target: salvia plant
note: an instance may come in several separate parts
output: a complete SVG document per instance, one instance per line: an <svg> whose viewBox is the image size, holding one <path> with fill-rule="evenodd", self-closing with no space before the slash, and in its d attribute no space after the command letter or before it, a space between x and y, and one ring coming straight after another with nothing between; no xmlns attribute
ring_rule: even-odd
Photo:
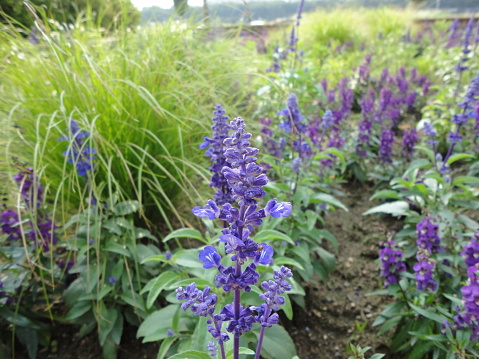
<svg viewBox="0 0 479 359"><path fill-rule="evenodd" d="M26 347L30 358L34 358L37 353L39 344L47 345L49 341L49 335L50 325L43 322L41 313L31 310L32 306L48 307L50 303L50 296L58 293L56 289L63 279L65 272L70 265L65 257L54 252L58 241L57 226L45 201L45 191L39 177L33 168L20 163L14 159L18 172L13 178L18 190L16 205L6 209L0 215L1 233L5 236L1 247L2 259L0 263L0 321L4 321L15 328L11 333ZM47 315L51 318L53 314L51 309L46 309Z"/></svg>
<svg viewBox="0 0 479 359"><path fill-rule="evenodd" d="M268 181L261 166L256 165L258 149L250 146L251 134L246 132L243 119L237 117L229 124L233 134L222 141L225 146L224 155L228 164L222 168L221 172L228 182L232 196L239 207L233 207L230 203L219 206L211 199L205 207L194 207L193 212L196 216L222 220L228 224L228 228L223 228L219 241L225 243L225 252L230 256L233 265L227 266L221 265L221 256L213 246L207 246L198 255L205 269L216 267L219 272L215 279L225 292L234 291L234 302L226 305L216 314L217 295L210 293L210 288L206 285L203 291L197 289L194 282L185 289L181 286L177 291L177 299L184 300L183 309L189 308L197 315L210 317L208 321L208 331L217 340L222 359L226 359L223 343L229 339L229 335L222 331L222 325L226 322L226 330L232 334L234 342L233 355L235 359L239 358L239 340L241 335L251 330L254 322L260 323L262 327L258 340L255 358L259 358L263 341L265 328L278 323L278 314L273 313L279 309L278 305L284 304L284 298L280 295L292 288L286 279L292 276L291 270L281 265L280 270L274 272L274 279L261 283L265 293L259 296L266 302L259 307L241 306L241 293L251 291L251 285L258 283L259 275L255 270L259 264L266 265L270 264L273 253L272 247L264 243L257 243L249 237L257 225L261 225L263 218L270 216L274 218L286 217L290 215L292 208L290 203L270 200L263 209L258 208L257 199L264 197L266 193L262 188Z"/></svg>
<svg viewBox="0 0 479 359"><path fill-rule="evenodd" d="M461 148L465 138L464 133L473 129L475 125L474 108L479 99L476 75L469 85L462 101L457 103L458 113L453 115L452 122L456 125L447 136L448 147L441 153L438 146L437 130L428 122L424 122L423 130L426 147L416 147L424 157L413 161L401 178L391 180L391 188L377 192L372 198L388 198L394 200L373 208L365 213L387 213L405 217L405 227L386 242L380 252L381 273L384 278L384 286L388 289L378 292L395 296L397 301L387 306L374 323L381 326L381 332L397 327L392 344L393 350L407 354L407 358L418 358L431 352L434 357L464 358L477 356L478 321L476 316L477 304L472 301L477 297L477 233L479 225L467 211L478 209L476 185L479 179L471 175L458 175L459 169L452 167L461 161L466 161L475 158L469 153L456 153L456 148Z"/></svg>
<svg viewBox="0 0 479 359"><path fill-rule="evenodd" d="M62 229L67 235L64 246L69 252L69 258L65 269L69 285L63 293L69 311L64 318L69 322L81 325L80 335L84 336L97 328L99 341L105 358L116 358L125 321L136 327L147 315L148 309L145 298L138 294L143 286L157 271L154 266L145 268L138 265L145 256L161 253L156 246L137 243L140 239L156 241L149 231L134 225L133 216L140 208L138 201L121 201L118 193L112 193L105 199L102 194L101 187L96 185L95 170L98 165L97 152L93 145L94 139L91 133L81 128L80 124L75 119L69 119L66 133L57 140L68 144L63 154L72 173L72 178L76 176L80 190L85 194L86 204L82 203L78 213L70 217Z"/></svg>

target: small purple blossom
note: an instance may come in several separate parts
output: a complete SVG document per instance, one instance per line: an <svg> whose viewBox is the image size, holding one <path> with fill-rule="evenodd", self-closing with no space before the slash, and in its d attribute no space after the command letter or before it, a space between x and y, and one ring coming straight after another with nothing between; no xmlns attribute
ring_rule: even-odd
<svg viewBox="0 0 479 359"><path fill-rule="evenodd" d="M468 267L474 266L479 263L479 233L474 233L473 237L471 239L470 243L469 243L465 246L463 252L462 250L461 254L464 258L465 262Z"/></svg>
<svg viewBox="0 0 479 359"><path fill-rule="evenodd" d="M417 253L416 257L418 261L413 267L415 273L416 283L417 289L421 291L426 290L435 291L437 288L437 281L433 277L433 272L435 268L436 264L434 260L430 259L430 252L424 249L420 248Z"/></svg>
<svg viewBox="0 0 479 359"><path fill-rule="evenodd" d="M221 257L219 253L217 252L216 248L211 246L208 246L201 250L199 254L199 259L203 264L203 268L208 269L219 266L221 261Z"/></svg>
<svg viewBox="0 0 479 359"><path fill-rule="evenodd" d="M331 127L333 125L334 119L332 111L328 109L329 110L326 110L322 118L321 126L323 129L327 129Z"/></svg>
<svg viewBox="0 0 479 359"><path fill-rule="evenodd" d="M39 182L38 177L34 173L33 168L29 167L25 167L25 169L21 169L18 174L14 175L14 180L16 181L20 191L21 195L27 206L31 211L31 207L35 204L38 209L43 201L43 186Z"/></svg>
<svg viewBox="0 0 479 359"><path fill-rule="evenodd" d="M30 222L31 229L28 234L30 238L34 243L37 248L40 244L42 246L44 251L49 251L50 245L58 243L58 238L55 232L57 227L49 216L45 216L42 218L38 217L36 223Z"/></svg>
<svg viewBox="0 0 479 359"><path fill-rule="evenodd" d="M416 225L417 233L417 242L418 248L423 249L431 253L435 253L442 250L440 243L441 240L438 234L439 226L434 223L438 221L435 218L430 216L426 216Z"/></svg>
<svg viewBox="0 0 479 359"><path fill-rule="evenodd" d="M287 118L278 126L282 129L287 133L292 132L294 128L294 130L300 133L304 133L307 129L307 125L303 121L304 117L300 113L299 106L296 95L293 93L289 95L287 102L287 107L278 113L278 115Z"/></svg>
<svg viewBox="0 0 479 359"><path fill-rule="evenodd" d="M405 271L406 267L402 260L403 254L401 250L397 249L393 240L390 240L383 244L384 247L380 250L379 255L381 262L381 275L385 278L383 283L386 288L393 284L397 284L402 275L400 274Z"/></svg>
<svg viewBox="0 0 479 359"><path fill-rule="evenodd" d="M293 159L291 165L291 171L294 173L298 173L300 172L301 164L301 158L299 157L297 157Z"/></svg>
<svg viewBox="0 0 479 359"><path fill-rule="evenodd" d="M21 238L21 228L19 224L19 218L18 213L12 210L7 210L0 215L0 221L2 233L7 234L7 240L17 240Z"/></svg>

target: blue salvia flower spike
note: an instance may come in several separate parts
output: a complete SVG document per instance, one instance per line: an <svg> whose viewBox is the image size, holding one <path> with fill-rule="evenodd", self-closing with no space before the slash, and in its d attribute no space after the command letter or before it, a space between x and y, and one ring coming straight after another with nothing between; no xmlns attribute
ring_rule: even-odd
<svg viewBox="0 0 479 359"><path fill-rule="evenodd" d="M234 295L233 303L227 304L221 309L219 314L215 314L218 298L207 285L203 291L196 288L195 283L177 289L177 299L183 300L182 309L190 309L194 314L207 317L208 331L217 341L222 359L225 359L224 342L230 339L229 333L233 334L233 359L239 359L239 339L241 335L251 330L254 323L259 322L262 326L256 354L257 359L260 354L265 328L278 322L276 311L285 298L279 295L291 289L291 285L285 280L292 276L291 271L283 266L274 275L274 281L264 282L262 286L266 291L261 297L267 303L259 307L241 306L241 291L249 292L259 279L257 265L270 265L274 252L272 247L264 243L256 243L249 235L262 223L262 219L268 216L275 218L288 217L293 209L289 202L278 202L274 199L270 200L264 208L259 208L258 201L267 193L261 188L268 183L268 178L263 172L263 168L256 163L259 150L250 145L251 134L246 132L243 119L239 117L230 122L229 128L234 132L223 140L226 164L221 171L231 190L232 199L237 203L237 207L230 203L220 204L210 199L204 207L195 207L192 211L196 216L222 220L226 224L219 241L225 244L225 251L234 263L230 266L226 266L221 263L221 256L214 246L207 246L200 251L199 259L205 269L217 268L218 272L214 281L226 292L233 291ZM209 352L215 354L214 343L208 345ZM226 332L222 331L223 322L226 322Z"/></svg>

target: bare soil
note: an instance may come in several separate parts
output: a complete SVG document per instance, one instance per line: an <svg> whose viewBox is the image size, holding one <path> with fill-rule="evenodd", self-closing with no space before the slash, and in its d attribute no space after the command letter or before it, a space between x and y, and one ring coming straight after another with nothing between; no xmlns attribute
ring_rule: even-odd
<svg viewBox="0 0 479 359"><path fill-rule="evenodd" d="M388 346L390 334L378 336L377 331L372 325L382 306L390 300L387 296L368 296L369 293L382 288L382 282L376 262L379 251L379 243L386 240L387 233L402 228L401 222L389 216L380 216L376 215L362 216L364 212L380 202L370 202L369 198L372 194L370 186L358 184L354 185L349 184L342 189L348 197L340 200L348 206L349 212L338 211L327 214L325 227L338 238L337 264L336 271L331 274L326 284L319 279L314 279L305 285L306 297L306 310L296 305L293 320L283 319L283 323L295 342L300 359L327 358L348 358L347 348L350 342L356 345L372 347L367 356L377 353L388 354L386 358L393 358L389 353Z"/></svg>

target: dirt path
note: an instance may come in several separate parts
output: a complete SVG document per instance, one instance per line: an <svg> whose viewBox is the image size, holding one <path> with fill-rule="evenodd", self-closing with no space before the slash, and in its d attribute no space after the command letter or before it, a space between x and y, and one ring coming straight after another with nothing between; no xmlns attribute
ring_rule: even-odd
<svg viewBox="0 0 479 359"><path fill-rule="evenodd" d="M283 324L292 336L301 359L334 358L347 358L346 347L350 341L363 347L369 346L373 348L370 352L388 353L389 336L377 337L377 328L373 328L372 324L382 305L388 301L388 297L368 296L366 294L381 288L382 279L375 261L378 257L379 247L378 243L385 240L388 231L401 229L402 223L388 216L380 218L376 215L365 216L361 214L378 203L368 201L371 194L370 187L365 185L352 186L348 185L341 189L349 197L340 199L348 207L349 212L340 211L332 212L326 215L326 228L335 235L339 243L336 271L330 275L330 280L326 284L316 277L305 285L306 297L306 311L295 305L293 321L283 320ZM333 251L332 247L327 249Z"/></svg>

